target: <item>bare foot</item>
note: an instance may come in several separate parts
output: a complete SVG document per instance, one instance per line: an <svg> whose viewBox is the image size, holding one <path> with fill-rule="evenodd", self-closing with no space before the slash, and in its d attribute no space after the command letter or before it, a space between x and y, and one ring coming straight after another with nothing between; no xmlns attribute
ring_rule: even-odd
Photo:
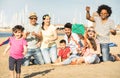
<svg viewBox="0 0 120 78"><path fill-rule="evenodd" d="M112 55L114 56L116 61L120 61L120 57L117 55Z"/></svg>

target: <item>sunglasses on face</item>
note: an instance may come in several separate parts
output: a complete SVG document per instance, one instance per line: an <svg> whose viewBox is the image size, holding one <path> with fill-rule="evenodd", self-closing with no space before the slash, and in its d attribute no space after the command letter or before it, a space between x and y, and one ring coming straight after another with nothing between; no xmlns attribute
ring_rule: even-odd
<svg viewBox="0 0 120 78"><path fill-rule="evenodd" d="M88 30L88 32L94 32L95 34L95 31L93 30Z"/></svg>
<svg viewBox="0 0 120 78"><path fill-rule="evenodd" d="M31 20L35 19L33 20L37 20L37 18L30 18Z"/></svg>

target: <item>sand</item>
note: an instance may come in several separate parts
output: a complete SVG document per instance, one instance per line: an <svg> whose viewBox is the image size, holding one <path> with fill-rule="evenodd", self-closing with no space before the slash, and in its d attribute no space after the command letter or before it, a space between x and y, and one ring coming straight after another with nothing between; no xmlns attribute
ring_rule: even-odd
<svg viewBox="0 0 120 78"><path fill-rule="evenodd" d="M22 69L21 78L120 78L120 61L111 62L109 61L107 62L102 62L98 64L93 64L89 65L85 64L77 65L72 65L58 66L54 66L50 64L46 65L34 65L26 66L22 66ZM3 52L5 48L8 45L3 45L5 46L0 47L0 78L9 78L8 60L8 55L7 53L4 57L3 54ZM115 36L111 36L111 41L117 43L118 46L116 47L112 47L111 49L111 53L116 54L120 54L120 36L119 34ZM4 40L5 39L7 38L0 38L0 42ZM59 43L57 42L63 37L59 36L59 40L56 42Z"/></svg>

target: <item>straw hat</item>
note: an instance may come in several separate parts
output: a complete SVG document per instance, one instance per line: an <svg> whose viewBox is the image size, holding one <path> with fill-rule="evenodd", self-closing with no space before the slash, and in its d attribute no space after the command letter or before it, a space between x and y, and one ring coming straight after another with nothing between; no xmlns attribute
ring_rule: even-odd
<svg viewBox="0 0 120 78"><path fill-rule="evenodd" d="M29 18L32 17L37 17L37 14L35 12L31 12L29 16Z"/></svg>

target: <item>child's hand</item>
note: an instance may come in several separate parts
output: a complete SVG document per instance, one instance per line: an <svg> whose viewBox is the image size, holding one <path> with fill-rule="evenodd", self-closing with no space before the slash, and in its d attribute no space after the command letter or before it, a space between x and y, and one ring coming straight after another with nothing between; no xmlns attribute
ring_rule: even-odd
<svg viewBox="0 0 120 78"><path fill-rule="evenodd" d="M30 35L36 36L37 35L34 31L30 33L32 34Z"/></svg>
<svg viewBox="0 0 120 78"><path fill-rule="evenodd" d="M39 42L35 45L38 47L40 47L41 43Z"/></svg>
<svg viewBox="0 0 120 78"><path fill-rule="evenodd" d="M27 52L23 52L24 57L26 53Z"/></svg>

